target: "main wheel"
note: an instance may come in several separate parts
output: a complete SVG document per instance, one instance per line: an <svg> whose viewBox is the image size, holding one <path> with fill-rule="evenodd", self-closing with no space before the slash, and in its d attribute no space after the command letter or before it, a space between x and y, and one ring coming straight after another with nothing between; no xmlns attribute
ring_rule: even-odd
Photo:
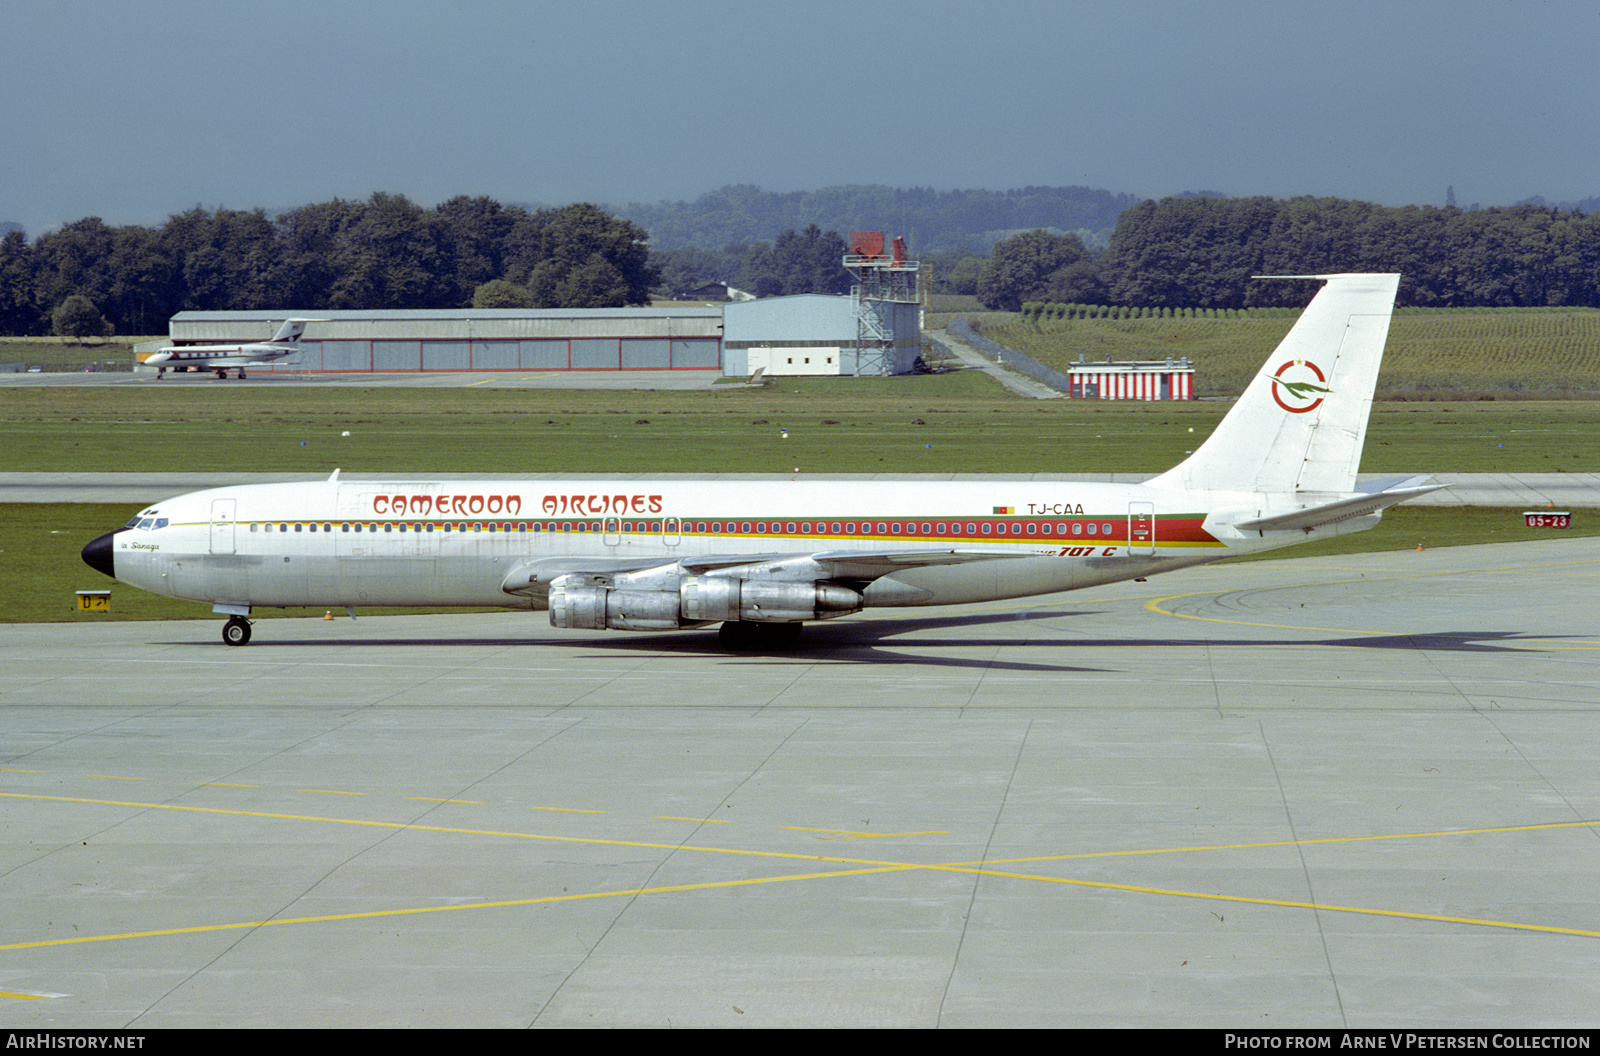
<svg viewBox="0 0 1600 1056"><path fill-rule="evenodd" d="M242 646L248 644L251 638L251 624L242 617L232 616L225 624L222 630L222 641L229 646Z"/></svg>

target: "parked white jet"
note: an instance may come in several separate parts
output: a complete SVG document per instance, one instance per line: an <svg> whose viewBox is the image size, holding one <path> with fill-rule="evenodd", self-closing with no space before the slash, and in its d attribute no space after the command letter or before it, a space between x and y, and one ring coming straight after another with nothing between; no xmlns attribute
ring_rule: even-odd
<svg viewBox="0 0 1600 1056"><path fill-rule="evenodd" d="M1314 277L1327 282L1212 436L1181 465L1141 485L1031 481L913 482L642 480L365 482L342 480L217 488L164 501L83 548L84 561L105 574L156 593L204 602L229 617L221 636L231 646L249 642L251 611L262 607L415 605L547 609L554 627L661 631L721 624L721 639L733 649L788 643L806 621L834 618L876 606L928 606L1039 595L1118 581L1372 527L1387 507L1436 489L1419 476L1358 487L1355 479L1399 276L1341 274Z"/></svg>
<svg viewBox="0 0 1600 1056"><path fill-rule="evenodd" d="M177 345L161 348L144 359L144 364L158 366L158 381L168 369L178 370L214 371L219 379L226 378L226 368L237 368L237 379L245 380L247 366L279 359L300 352L301 338L310 319L287 319L269 342L210 345Z"/></svg>

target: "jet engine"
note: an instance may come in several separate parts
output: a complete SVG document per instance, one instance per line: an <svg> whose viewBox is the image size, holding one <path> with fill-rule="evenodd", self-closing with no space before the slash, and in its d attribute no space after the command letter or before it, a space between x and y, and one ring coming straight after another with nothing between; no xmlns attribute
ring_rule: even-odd
<svg viewBox="0 0 1600 1056"><path fill-rule="evenodd" d="M761 581L728 576L684 576L674 573L672 583L659 569L613 576L567 575L554 579L549 588L549 611L552 627L578 629L668 630L728 621L778 623L825 619L860 611L864 603L863 593L846 586L822 581Z"/></svg>

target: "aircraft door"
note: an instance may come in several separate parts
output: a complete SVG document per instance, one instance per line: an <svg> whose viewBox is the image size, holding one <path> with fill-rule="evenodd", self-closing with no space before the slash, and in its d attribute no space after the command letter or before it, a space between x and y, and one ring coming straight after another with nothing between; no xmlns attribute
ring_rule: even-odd
<svg viewBox="0 0 1600 1056"><path fill-rule="evenodd" d="M235 533L236 499L216 499L211 502L210 533L210 553L214 555L230 555L235 553Z"/></svg>
<svg viewBox="0 0 1600 1056"><path fill-rule="evenodd" d="M677 518L667 518L663 523L662 541L666 546L677 546L681 540L681 521Z"/></svg>
<svg viewBox="0 0 1600 1056"><path fill-rule="evenodd" d="M1155 527L1154 504L1147 502L1130 502L1128 520L1128 553L1132 556L1155 556Z"/></svg>

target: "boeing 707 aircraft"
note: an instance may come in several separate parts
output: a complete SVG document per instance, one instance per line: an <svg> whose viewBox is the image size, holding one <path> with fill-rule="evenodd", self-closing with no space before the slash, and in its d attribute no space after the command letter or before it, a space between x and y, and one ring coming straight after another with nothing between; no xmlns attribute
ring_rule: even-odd
<svg viewBox="0 0 1600 1056"><path fill-rule="evenodd" d="M237 378L243 380L247 377L246 368L250 365L279 359L300 352L300 341L307 323L316 320L288 319L280 327L269 342L216 345L167 346L146 357L144 364L158 367L158 381L168 369L216 372L218 379L226 378L226 368L236 368Z"/></svg>
<svg viewBox="0 0 1600 1056"><path fill-rule="evenodd" d="M83 560L106 575L156 593L202 602L228 618L221 636L231 646L249 642L253 610L274 607L459 606L546 610L556 628L668 631L719 625L723 643L738 650L792 643L806 621L832 619L875 607L946 605L1040 595L1126 580L1374 526L1384 508L1437 489L1418 476L1357 487L1356 474L1399 278L1393 274L1315 275L1326 283L1214 433L1178 467L1139 485L1031 481L519 481L512 480L372 482L346 479L219 488L166 500L85 546Z"/></svg>

